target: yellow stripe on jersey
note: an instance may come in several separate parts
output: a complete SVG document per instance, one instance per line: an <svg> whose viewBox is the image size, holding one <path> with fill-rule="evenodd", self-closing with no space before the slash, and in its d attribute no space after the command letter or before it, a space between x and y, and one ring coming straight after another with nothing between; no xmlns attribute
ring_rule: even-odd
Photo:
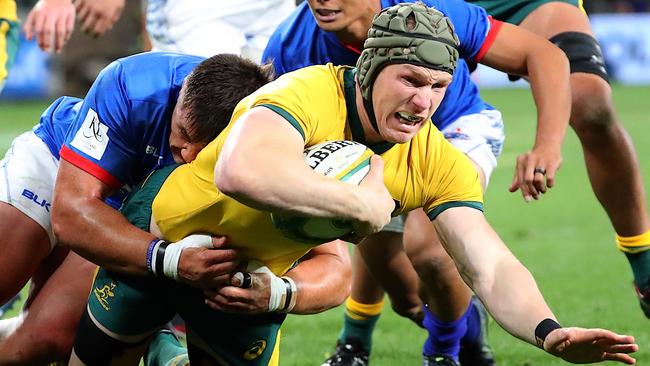
<svg viewBox="0 0 650 366"><path fill-rule="evenodd" d="M249 110L256 107L268 108L284 118L303 135L306 147L325 141L347 139L365 143L355 101L354 71L346 67L337 67L330 64L310 67L285 74L244 99L237 105L229 124L219 136L204 148L193 162L179 167L167 179L153 203L153 216L165 239L174 242L192 233L207 233L229 236L229 242L250 260L262 263L277 275L282 275L297 260L309 250L311 246L285 238L272 224L269 214L246 206L220 192L213 183L214 168L223 145L236 120ZM446 208L462 205L481 209L482 191L476 170L467 157L448 143L432 123L427 123L411 142L397 145L386 143L368 146L383 157L385 167L384 176L386 185L393 198L400 203L394 215L422 207L433 217Z"/></svg>

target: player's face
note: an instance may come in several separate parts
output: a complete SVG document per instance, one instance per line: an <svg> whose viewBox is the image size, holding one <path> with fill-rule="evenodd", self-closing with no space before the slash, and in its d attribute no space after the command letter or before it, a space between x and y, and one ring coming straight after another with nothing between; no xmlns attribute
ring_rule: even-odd
<svg viewBox="0 0 650 366"><path fill-rule="evenodd" d="M325 31L334 32L343 30L370 10L372 3L380 0L307 0L309 6L316 21L318 26Z"/></svg>
<svg viewBox="0 0 650 366"><path fill-rule="evenodd" d="M201 150L207 144L200 142L194 142L190 135L191 127L191 123L188 119L186 110L182 108L182 104L183 88L181 91L172 115L171 122L171 128L169 142L174 161L177 163L187 163L193 161Z"/></svg>
<svg viewBox="0 0 650 366"><path fill-rule="evenodd" d="M403 143L409 141L428 121L440 104L447 88L452 79L450 73L408 64L397 64L387 66L381 71L375 80L372 93L373 105L380 135L386 141L397 143Z"/></svg>

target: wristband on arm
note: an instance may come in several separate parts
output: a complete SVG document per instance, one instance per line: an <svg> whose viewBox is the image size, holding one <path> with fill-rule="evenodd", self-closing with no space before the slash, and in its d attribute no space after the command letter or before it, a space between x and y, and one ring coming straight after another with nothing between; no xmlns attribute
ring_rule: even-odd
<svg viewBox="0 0 650 366"><path fill-rule="evenodd" d="M549 318L546 318L539 323L536 327L534 332L537 345L539 348L544 349L544 342L546 338L552 331L563 327L554 320Z"/></svg>
<svg viewBox="0 0 650 366"><path fill-rule="evenodd" d="M182 251L187 248L212 248L212 240L211 236L202 234L194 234L170 245L170 243L161 239L153 239L149 244L146 256L146 263L147 269L153 276L172 278L170 279L179 280L178 267Z"/></svg>
<svg viewBox="0 0 650 366"><path fill-rule="evenodd" d="M170 242L156 238L149 243L149 245L146 256L146 265L148 272L155 276L159 276L164 273L163 269L164 263L165 251Z"/></svg>

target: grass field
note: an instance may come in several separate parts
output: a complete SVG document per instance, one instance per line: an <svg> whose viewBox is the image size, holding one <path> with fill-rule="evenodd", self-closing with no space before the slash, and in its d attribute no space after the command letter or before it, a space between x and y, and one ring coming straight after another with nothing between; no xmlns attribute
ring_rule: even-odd
<svg viewBox="0 0 650 366"><path fill-rule="evenodd" d="M528 90L486 90L482 95L505 115L507 140L500 164L493 175L486 199L486 213L489 220L512 250L531 271L562 324L569 325L610 328L618 332L635 335L642 350L637 353L638 365L650 365L650 323L641 313L632 289L632 277L624 256L615 249L613 231L603 211L596 201L588 182L579 144L573 132L569 132L563 149L564 163L557 177L557 186L540 201L526 204L519 195L507 193L516 156L531 147L535 125L534 106ZM318 365L331 350L340 328L343 310L339 308L316 316L289 316L283 331L281 365ZM420 348L425 336L423 331L387 310L377 325L371 362L374 366L406 364L413 365L420 364ZM615 100L620 117L634 140L645 177L646 187L650 187L650 136L648 124L650 120L650 88L631 88L615 87ZM565 363L511 337L492 321L489 336L500 366L551 366ZM47 106L47 102L12 103L1 102L0 107L0 151L6 150L12 138L36 123L40 113Z"/></svg>

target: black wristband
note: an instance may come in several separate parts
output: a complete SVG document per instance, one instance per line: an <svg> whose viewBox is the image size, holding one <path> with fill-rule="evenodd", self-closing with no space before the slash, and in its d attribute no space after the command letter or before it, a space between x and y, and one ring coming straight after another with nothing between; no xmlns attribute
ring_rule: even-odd
<svg viewBox="0 0 650 366"><path fill-rule="evenodd" d="M283 307L277 310L279 312L286 312L290 306L292 298L293 293L291 284L290 283L287 279L282 277L283 278L281 278L284 283L286 287L285 292L285 302Z"/></svg>
<svg viewBox="0 0 650 366"><path fill-rule="evenodd" d="M562 326L554 320L549 318L546 318L539 323L536 327L534 332L537 345L539 348L544 349L543 345L545 340L549 333L556 329L562 328Z"/></svg>
<svg viewBox="0 0 650 366"><path fill-rule="evenodd" d="M157 248L156 253L154 267L154 271L157 276L164 276L164 262L165 252L166 248L170 243L166 241L161 241Z"/></svg>

